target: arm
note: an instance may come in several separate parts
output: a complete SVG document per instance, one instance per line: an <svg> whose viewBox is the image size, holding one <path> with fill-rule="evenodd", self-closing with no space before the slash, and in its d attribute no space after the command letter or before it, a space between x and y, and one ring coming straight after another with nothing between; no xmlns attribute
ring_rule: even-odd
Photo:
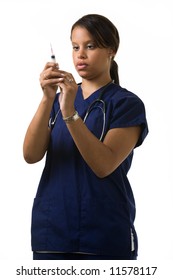
<svg viewBox="0 0 173 280"><path fill-rule="evenodd" d="M125 159L128 156L135 146L139 138L141 131L140 126L137 126L125 128L116 128L109 130L103 142L99 140L94 136L83 122L81 118L80 118L75 121L69 122L66 123L69 131L79 151L86 162L96 175L101 178L105 177L112 173ZM74 101L76 93L74 86L75 83L68 83L68 79L66 78L59 82L59 84L62 89L59 101L62 114L64 118L72 116L75 110L74 107Z"/></svg>
<svg viewBox="0 0 173 280"><path fill-rule="evenodd" d="M55 98L57 87L57 81L58 83L57 77L61 76L58 70L57 63L47 63L44 69L40 75L40 82L43 92L43 96L38 108L28 128L24 139L23 148L23 155L25 160L29 163L33 163L37 162L42 159L45 154L47 150L50 137L50 130L48 127L48 123L53 103Z"/></svg>
<svg viewBox="0 0 173 280"><path fill-rule="evenodd" d="M50 135L50 130L48 127L48 122L52 105L52 102L44 97L43 97L41 102L29 126L26 133L23 146L23 151L24 159L25 159L27 163L34 163L40 161L43 157L44 156L48 146Z"/></svg>
<svg viewBox="0 0 173 280"><path fill-rule="evenodd" d="M82 156L87 163L96 175L101 178L105 177L112 173L125 159L130 153L136 144L139 138L141 130L140 126L125 128L119 128L111 129L107 134L105 138L103 143L98 140L88 129L80 118L77 121L68 123L67 125L70 132Z"/></svg>

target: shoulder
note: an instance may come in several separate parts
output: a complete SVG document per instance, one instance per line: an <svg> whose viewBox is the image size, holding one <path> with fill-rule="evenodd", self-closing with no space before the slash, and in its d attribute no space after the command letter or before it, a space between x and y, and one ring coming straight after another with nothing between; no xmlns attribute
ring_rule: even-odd
<svg viewBox="0 0 173 280"><path fill-rule="evenodd" d="M137 145L138 147L142 142L143 140L146 136L148 132L148 128L146 116L145 106L143 102L140 97L136 94L126 89L116 85L113 85L111 90L109 99L107 103L111 118L110 119L110 128L140 126L142 127L141 135Z"/></svg>
<svg viewBox="0 0 173 280"><path fill-rule="evenodd" d="M119 102L120 101L133 101L140 102L144 103L143 102L140 97L136 94L129 90L127 90L127 89L115 84L112 84L112 85L110 89L110 94L109 96L111 100L115 102L115 101Z"/></svg>
<svg viewBox="0 0 173 280"><path fill-rule="evenodd" d="M117 113L117 111L123 114L125 112L129 111L134 111L139 113L143 112L145 115L145 106L141 98L136 94L122 87L115 84L114 83L111 87L110 91L105 100L106 103L109 104L111 110L114 111L116 110Z"/></svg>

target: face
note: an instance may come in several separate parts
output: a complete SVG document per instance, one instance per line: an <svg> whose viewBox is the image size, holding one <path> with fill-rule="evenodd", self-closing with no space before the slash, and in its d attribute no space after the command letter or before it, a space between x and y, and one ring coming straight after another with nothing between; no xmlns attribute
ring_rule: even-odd
<svg viewBox="0 0 173 280"><path fill-rule="evenodd" d="M92 36L85 28L79 27L75 27L72 33L71 40L72 38L73 56L73 62L76 69L79 75L83 78L91 80L92 79L101 79L99 78L107 79L105 78L110 79L110 65L111 61L110 56L111 50L106 48L101 48L97 47Z"/></svg>

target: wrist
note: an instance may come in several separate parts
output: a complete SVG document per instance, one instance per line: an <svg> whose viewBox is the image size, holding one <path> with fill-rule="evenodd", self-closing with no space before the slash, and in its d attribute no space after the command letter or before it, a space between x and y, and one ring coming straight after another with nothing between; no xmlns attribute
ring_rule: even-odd
<svg viewBox="0 0 173 280"><path fill-rule="evenodd" d="M70 107L69 105L66 109L62 108L61 107L62 118L64 119L65 118L69 118L67 117L72 116L75 112L75 107L73 106Z"/></svg>
<svg viewBox="0 0 173 280"><path fill-rule="evenodd" d="M55 96L51 96L51 97L44 95L43 94L42 101L44 103L53 103L55 98Z"/></svg>
<svg viewBox="0 0 173 280"><path fill-rule="evenodd" d="M74 113L66 117L63 117L64 122L67 123L73 122L77 120L78 118L79 120L79 115L77 111L74 111Z"/></svg>

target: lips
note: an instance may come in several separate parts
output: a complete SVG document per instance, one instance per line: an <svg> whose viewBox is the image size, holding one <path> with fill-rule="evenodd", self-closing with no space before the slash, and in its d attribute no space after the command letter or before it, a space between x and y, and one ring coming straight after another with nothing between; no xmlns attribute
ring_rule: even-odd
<svg viewBox="0 0 173 280"><path fill-rule="evenodd" d="M88 65L85 63L78 63L76 66L77 70L82 70L86 69Z"/></svg>

